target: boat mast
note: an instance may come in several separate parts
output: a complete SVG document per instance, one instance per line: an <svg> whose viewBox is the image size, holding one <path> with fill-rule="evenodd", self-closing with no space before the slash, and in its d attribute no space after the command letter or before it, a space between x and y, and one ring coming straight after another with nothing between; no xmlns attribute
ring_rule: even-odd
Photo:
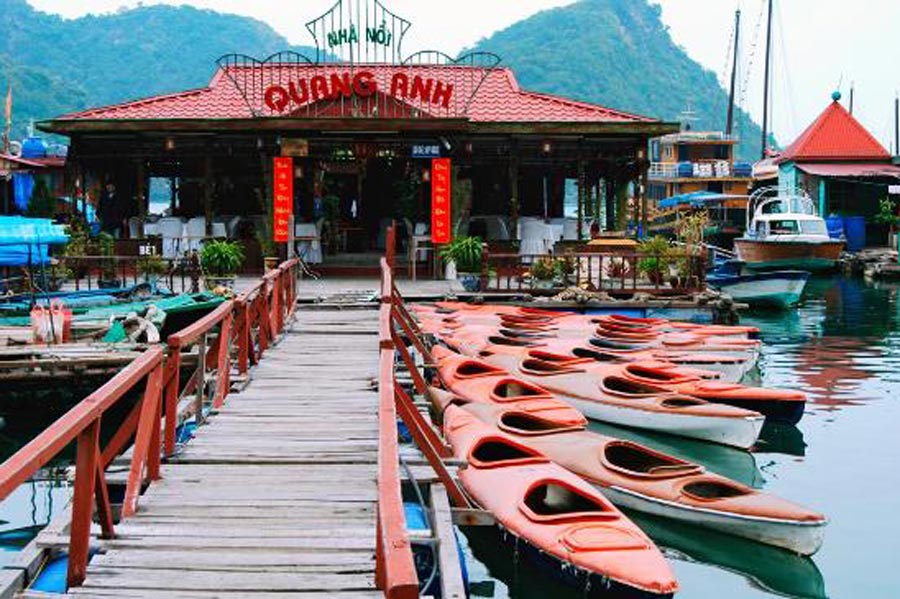
<svg viewBox="0 0 900 599"><path fill-rule="evenodd" d="M738 63L741 12L738 8L735 17L734 49L733 66L731 77L730 88L729 104L726 127L726 135L731 135L733 131L736 85L736 79Z"/></svg>
<svg viewBox="0 0 900 599"><path fill-rule="evenodd" d="M771 55L772 33L773 6L774 0L768 0L767 36L766 41L764 87L763 119L762 130L761 157L765 160L768 134L769 114L769 95L770 75Z"/></svg>
<svg viewBox="0 0 900 599"><path fill-rule="evenodd" d="M895 155L900 156L900 95L896 95L895 100L894 113L895 119Z"/></svg>

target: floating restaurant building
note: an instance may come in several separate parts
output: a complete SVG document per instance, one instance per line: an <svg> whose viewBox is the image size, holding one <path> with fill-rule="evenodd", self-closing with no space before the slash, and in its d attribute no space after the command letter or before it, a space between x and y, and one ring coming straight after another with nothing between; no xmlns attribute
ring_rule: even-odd
<svg viewBox="0 0 900 599"><path fill-rule="evenodd" d="M774 160L778 167L779 185L790 188L802 187L817 201L820 214L840 216L844 220L849 249L856 251L867 245L884 245L887 239L887 227L876 222L874 218L879 212L881 200L888 198L890 191L900 184L900 166L893 164L891 154L840 102L841 96L836 91L829 105L805 131Z"/></svg>
<svg viewBox="0 0 900 599"><path fill-rule="evenodd" d="M649 166L646 154L649 139L677 131L678 125L593 104L521 89L512 71L493 54L473 53L455 59L435 51L403 56L400 46L410 24L373 0L364 3L339 1L331 11L306 25L319 47L315 59L287 51L261 60L239 55L224 56L207 87L82 111L39 123L41 130L70 136L69 180L97 193L108 182L115 183L126 231L136 237L148 232L156 217L202 220L206 234L222 234L249 239L272 214L272 200L282 182L275 182L275 158L291 158L291 179L292 211L297 223L317 224L315 234L332 237L332 250L366 252L382 246L386 222L393 218L422 235L434 224L500 241L515 240L520 219L569 219L568 237L585 238L592 221L612 230L627 209L638 219ZM435 159L449 159L451 180L445 190L433 185L431 167ZM436 219L431 207L433 195L447 192L453 218ZM254 227L235 225L242 219Z"/></svg>

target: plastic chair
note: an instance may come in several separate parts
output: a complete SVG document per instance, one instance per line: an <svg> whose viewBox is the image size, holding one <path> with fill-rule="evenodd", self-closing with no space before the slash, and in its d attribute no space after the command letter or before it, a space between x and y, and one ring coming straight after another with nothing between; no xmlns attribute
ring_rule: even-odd
<svg viewBox="0 0 900 599"><path fill-rule="evenodd" d="M164 258L177 258L181 256L185 246L185 224L182 219L174 217L166 217L159 220L157 225L159 234L163 237L162 248L162 253Z"/></svg>
<svg viewBox="0 0 900 599"><path fill-rule="evenodd" d="M187 223L185 229L185 240L186 252L199 251L206 236L206 221L205 217L193 217Z"/></svg>
<svg viewBox="0 0 900 599"><path fill-rule="evenodd" d="M301 223L295 225L296 251L298 256L304 260L307 264L321 264L323 261L323 257L321 245L321 238L319 226L315 223Z"/></svg>

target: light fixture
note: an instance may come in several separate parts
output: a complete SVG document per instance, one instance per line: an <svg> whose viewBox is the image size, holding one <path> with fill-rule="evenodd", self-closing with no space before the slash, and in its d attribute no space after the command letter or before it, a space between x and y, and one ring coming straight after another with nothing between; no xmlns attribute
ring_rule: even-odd
<svg viewBox="0 0 900 599"><path fill-rule="evenodd" d="M168 137L165 139L164 146L165 150L170 152L175 150L176 146L176 140L172 137Z"/></svg>
<svg viewBox="0 0 900 599"><path fill-rule="evenodd" d="M637 152L637 157L639 160L643 160L645 157L645 151L643 148L639 148Z"/></svg>
<svg viewBox="0 0 900 599"><path fill-rule="evenodd" d="M544 141L542 145L542 152L545 154L550 154L552 151L552 146L551 142L547 141Z"/></svg>
<svg viewBox="0 0 900 599"><path fill-rule="evenodd" d="M473 143L471 142L466 142L465 146L465 150L467 154L473 154L474 148Z"/></svg>
<svg viewBox="0 0 900 599"><path fill-rule="evenodd" d="M427 169L423 169L422 174L422 180L425 184L426 183L430 182L431 178L431 173L430 169L425 168Z"/></svg>

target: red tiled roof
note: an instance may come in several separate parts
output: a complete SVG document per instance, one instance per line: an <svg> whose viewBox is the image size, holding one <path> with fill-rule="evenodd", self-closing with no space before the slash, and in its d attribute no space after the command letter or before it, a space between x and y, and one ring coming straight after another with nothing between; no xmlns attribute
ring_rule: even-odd
<svg viewBox="0 0 900 599"><path fill-rule="evenodd" d="M810 161L868 161L889 160L892 156L837 100L832 102L812 124L789 146L779 158L779 162L793 161L797 162Z"/></svg>
<svg viewBox="0 0 900 599"><path fill-rule="evenodd" d="M414 65L410 66L356 65L356 71L364 69L373 73L381 89L390 89L390 77L399 70L407 73L447 81L455 86L454 102L471 102L467 110L449 111L445 116L452 117L463 114L472 122L653 122L657 120L596 105L545 94L526 91L520 88L512 71L506 67L487 70L478 67ZM227 75L240 79L237 69L250 68L259 70L262 74L257 80L276 81L275 77L262 71L276 65L261 65L253 67L229 67L228 73L221 69L215 74L208 87L172 94L153 97L116 105L91 109L59 117L57 121L96 120L133 120L246 119L254 116L237 87ZM291 79L347 71L347 65L290 65ZM262 116L282 116L271 112Z"/></svg>

